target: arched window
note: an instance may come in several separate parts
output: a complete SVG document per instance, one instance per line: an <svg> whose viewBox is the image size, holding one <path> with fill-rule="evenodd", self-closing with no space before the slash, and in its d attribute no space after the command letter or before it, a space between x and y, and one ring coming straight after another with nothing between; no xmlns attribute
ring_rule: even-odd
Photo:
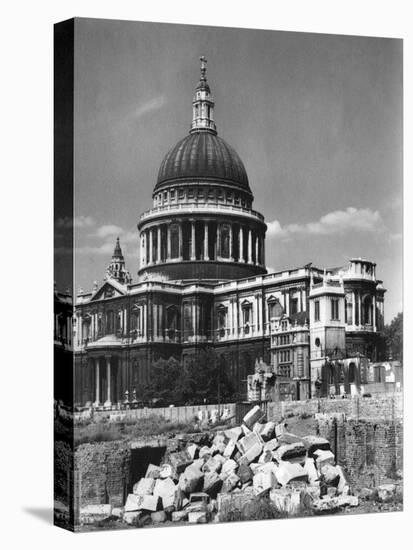
<svg viewBox="0 0 413 550"><path fill-rule="evenodd" d="M370 296L368 296L364 299L363 306L363 324L371 324L372 320L372 301Z"/></svg>
<svg viewBox="0 0 413 550"><path fill-rule="evenodd" d="M242 317L244 329L244 333L248 334L250 330L250 327L252 319L252 304L247 300L243 300L245 301L241 304L242 310Z"/></svg>

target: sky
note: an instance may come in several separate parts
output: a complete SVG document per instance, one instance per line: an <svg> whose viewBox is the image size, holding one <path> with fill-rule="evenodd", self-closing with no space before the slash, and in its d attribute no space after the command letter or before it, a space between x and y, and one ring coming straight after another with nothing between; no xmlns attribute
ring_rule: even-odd
<svg viewBox="0 0 413 550"><path fill-rule="evenodd" d="M218 134L234 147L244 162L255 199L253 208L264 214L267 225L266 256L268 270L275 271L301 266L310 262L319 267L344 266L351 257L362 257L377 262L377 276L385 282L385 321L390 321L402 307L402 41L393 39L102 20L78 19L75 26L75 287L90 290L95 280L102 281L118 235L130 273L137 281L138 259L138 232L136 227L140 214L152 206L152 192L163 156L189 131L192 114L192 96L199 77L199 57L204 54L208 61L207 78L215 98L215 118Z"/></svg>

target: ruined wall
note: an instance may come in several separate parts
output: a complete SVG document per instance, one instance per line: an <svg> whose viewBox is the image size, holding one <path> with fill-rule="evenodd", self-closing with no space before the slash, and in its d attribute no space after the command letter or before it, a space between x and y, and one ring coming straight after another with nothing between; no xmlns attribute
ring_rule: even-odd
<svg viewBox="0 0 413 550"><path fill-rule="evenodd" d="M270 418L277 420L291 416L298 416L302 415L307 416L319 413L331 414L336 413L342 413L351 418L376 419L389 420L402 417L403 397L401 393L391 395L382 395L368 398L356 397L345 399L312 399L304 401L285 401L268 403L268 413Z"/></svg>
<svg viewBox="0 0 413 550"><path fill-rule="evenodd" d="M389 479L396 479L397 471L403 469L403 424L401 420L396 418L392 420L381 420L345 419L345 415L335 414L319 414L317 417L319 434L329 440L337 461L344 469L353 487L373 487L379 485Z"/></svg>
<svg viewBox="0 0 413 550"><path fill-rule="evenodd" d="M77 472L76 481L77 486L75 490L79 498L80 507L90 504L110 503L114 506L120 506L124 503L129 482L131 451L128 443L118 441L79 445L75 452L75 472Z"/></svg>

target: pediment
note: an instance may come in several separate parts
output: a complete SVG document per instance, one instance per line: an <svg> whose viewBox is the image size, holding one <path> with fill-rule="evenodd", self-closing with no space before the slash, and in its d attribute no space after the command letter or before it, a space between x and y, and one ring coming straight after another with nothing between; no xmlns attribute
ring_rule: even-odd
<svg viewBox="0 0 413 550"><path fill-rule="evenodd" d="M96 291L91 298L91 302L99 301L124 296L126 293L126 289L123 288L123 286L115 281L108 280L104 282L102 286L98 289Z"/></svg>

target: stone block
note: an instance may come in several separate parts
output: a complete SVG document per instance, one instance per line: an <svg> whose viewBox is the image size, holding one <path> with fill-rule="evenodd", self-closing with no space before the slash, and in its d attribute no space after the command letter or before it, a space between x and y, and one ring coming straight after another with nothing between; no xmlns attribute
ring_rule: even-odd
<svg viewBox="0 0 413 550"><path fill-rule="evenodd" d="M257 434L253 432L247 435L242 438L237 442L237 446L240 452L244 455L248 453L252 449L254 449L254 453L259 453L254 456L258 456L261 452L263 447L263 443L262 438Z"/></svg>
<svg viewBox="0 0 413 550"><path fill-rule="evenodd" d="M255 495L258 496L262 495L266 493L276 485L277 481L273 472L271 470L266 472L259 472L254 475L253 480L253 486Z"/></svg>
<svg viewBox="0 0 413 550"><path fill-rule="evenodd" d="M161 468L162 467L151 464L149 464L147 469L146 471L145 478L152 478L156 479L160 477Z"/></svg>
<svg viewBox="0 0 413 550"><path fill-rule="evenodd" d="M102 521L109 518L112 514L112 505L108 504L102 504L98 505L88 505L80 509L80 523L85 524L92 524L98 521Z"/></svg>
<svg viewBox="0 0 413 550"><path fill-rule="evenodd" d="M224 477L226 477L237 470L238 466L237 462L231 459L227 459L222 466L221 472Z"/></svg>
<svg viewBox="0 0 413 550"><path fill-rule="evenodd" d="M187 466L189 466L193 461L188 452L185 449L184 451L180 451L172 453L171 452L168 458L168 461L171 465L176 473L179 474L183 472Z"/></svg>
<svg viewBox="0 0 413 550"><path fill-rule="evenodd" d="M222 466L222 462L218 459L213 456L208 459L205 463L203 467L203 471L206 472L218 472L220 471Z"/></svg>
<svg viewBox="0 0 413 550"><path fill-rule="evenodd" d="M163 479L170 477L173 478L174 476L174 472L173 467L169 464L162 464L160 468L159 476L162 480Z"/></svg>
<svg viewBox="0 0 413 550"><path fill-rule="evenodd" d="M264 441L268 441L272 439L274 437L275 429L275 422L269 421L264 426L260 434Z"/></svg>
<svg viewBox="0 0 413 550"><path fill-rule="evenodd" d="M265 442L263 446L263 450L274 451L279 447L282 446L276 438L274 438Z"/></svg>
<svg viewBox="0 0 413 550"><path fill-rule="evenodd" d="M260 435L263 430L265 426L265 424L264 423L256 422L253 427L252 431L257 434Z"/></svg>
<svg viewBox="0 0 413 550"><path fill-rule="evenodd" d="M131 512L136 511L141 509L141 507L142 497L138 496L134 494L128 494L124 509L125 512Z"/></svg>
<svg viewBox="0 0 413 550"><path fill-rule="evenodd" d="M269 450L263 450L260 456L259 457L258 462L262 464L263 463L269 462L273 460L273 452Z"/></svg>
<svg viewBox="0 0 413 550"><path fill-rule="evenodd" d="M307 457L305 460L303 467L308 477L309 484L313 484L317 482L319 478L319 474L315 466L313 458Z"/></svg>
<svg viewBox="0 0 413 550"><path fill-rule="evenodd" d="M152 512L151 515L151 519L154 524L158 524L166 522L167 516L166 512L162 510L163 511Z"/></svg>
<svg viewBox="0 0 413 550"><path fill-rule="evenodd" d="M278 462L282 461L297 462L304 462L306 455L306 450L302 442L297 442L289 444L283 444L279 447L273 452L273 456Z"/></svg>
<svg viewBox="0 0 413 550"><path fill-rule="evenodd" d="M339 494L343 494L346 492L346 488L348 488L348 486L346 478L343 469L338 465L337 464L336 468L339 474L339 481L337 487L337 493Z"/></svg>
<svg viewBox="0 0 413 550"><path fill-rule="evenodd" d="M230 440L226 446L224 451L223 456L227 458L233 458L231 457L235 454L236 448L236 441L232 440Z"/></svg>
<svg viewBox="0 0 413 550"><path fill-rule="evenodd" d="M161 499L163 508L167 508L175 505L175 502L179 488L172 480L171 478L167 478L163 480L159 479L157 480L153 491L153 495L157 496Z"/></svg>
<svg viewBox="0 0 413 550"><path fill-rule="evenodd" d="M327 497L335 497L337 494L337 488L333 486L329 487L328 486L327 493Z"/></svg>
<svg viewBox="0 0 413 550"><path fill-rule="evenodd" d="M323 465L329 464L334 465L335 461L335 459L334 454L330 451L321 450L319 449L314 452L317 467L320 471Z"/></svg>
<svg viewBox="0 0 413 550"><path fill-rule="evenodd" d="M323 450L327 451L331 450L329 441L326 439L318 436L312 435L308 435L301 438L307 450L308 457L313 457L316 450Z"/></svg>
<svg viewBox="0 0 413 550"><path fill-rule="evenodd" d="M226 438L232 441L237 442L239 438L243 435L243 431L241 427L235 427L224 431L224 436L225 434Z"/></svg>
<svg viewBox="0 0 413 550"><path fill-rule="evenodd" d="M239 467L237 473L237 474L243 484L253 479L253 473L251 469L248 464L244 463L242 463Z"/></svg>
<svg viewBox="0 0 413 550"><path fill-rule="evenodd" d="M197 524L202 523L207 523L208 521L209 515L207 511L198 511L194 512L189 512L188 515L188 522Z"/></svg>
<svg viewBox="0 0 413 550"><path fill-rule="evenodd" d="M308 480L307 474L303 467L300 464L296 463L285 462L281 461L275 471L276 478L280 485L284 486L292 480L296 479L306 481Z"/></svg>
<svg viewBox="0 0 413 550"><path fill-rule="evenodd" d="M221 493L228 493L235 489L240 483L240 479L236 473L232 472L228 477L226 477L224 481L221 489Z"/></svg>
<svg viewBox="0 0 413 550"><path fill-rule="evenodd" d="M142 514L142 511L128 511L130 512L125 512L123 516L123 521L129 525L133 525L136 526L139 524L139 520Z"/></svg>
<svg viewBox="0 0 413 550"><path fill-rule="evenodd" d="M184 472L180 475L179 480L179 486L184 492L188 494L194 492L198 489L202 482L204 474L197 466L191 465L186 468Z"/></svg>
<svg viewBox="0 0 413 550"><path fill-rule="evenodd" d="M199 458L206 459L210 456L212 456L212 452L209 446L204 446L199 449Z"/></svg>
<svg viewBox="0 0 413 550"><path fill-rule="evenodd" d="M302 439L301 437L286 431L285 431L277 437L278 441L279 441L280 445L289 445L295 443L303 443Z"/></svg>
<svg viewBox="0 0 413 550"><path fill-rule="evenodd" d="M323 481L329 486L337 487L339 483L340 479L340 472L337 467L329 463L324 463L320 469L320 473Z"/></svg>
<svg viewBox="0 0 413 550"><path fill-rule="evenodd" d="M123 507L114 507L112 510L112 514L111 514L113 517L120 518L123 516L124 511Z"/></svg>
<svg viewBox="0 0 413 550"><path fill-rule="evenodd" d="M215 498L217 494L221 488L223 483L219 476L216 472L209 472L205 474L204 478L203 491L212 497Z"/></svg>
<svg viewBox="0 0 413 550"><path fill-rule="evenodd" d="M184 510L178 510L180 511L176 511L172 512L172 522L177 522L186 520L188 517L188 511Z"/></svg>
<svg viewBox="0 0 413 550"><path fill-rule="evenodd" d="M194 459L198 458L199 446L195 444L190 444L186 449L187 453L188 451L189 456L192 460L196 460Z"/></svg>
<svg viewBox="0 0 413 550"><path fill-rule="evenodd" d="M140 508L142 510L148 510L146 511L154 512L158 510L159 504L159 497L151 495L144 495L141 497L141 501Z"/></svg>
<svg viewBox="0 0 413 550"><path fill-rule="evenodd" d="M279 437L286 431L285 424L286 423L282 422L275 425L275 435L277 438Z"/></svg>
<svg viewBox="0 0 413 550"><path fill-rule="evenodd" d="M266 414L262 411L258 405L256 405L244 416L243 420L243 424L248 428L251 430L256 422L258 422L264 418Z"/></svg>
<svg viewBox="0 0 413 550"><path fill-rule="evenodd" d="M134 484L133 489L133 494L141 496L145 495L149 495L153 493L153 491L156 481L154 478L141 478L138 482Z"/></svg>

